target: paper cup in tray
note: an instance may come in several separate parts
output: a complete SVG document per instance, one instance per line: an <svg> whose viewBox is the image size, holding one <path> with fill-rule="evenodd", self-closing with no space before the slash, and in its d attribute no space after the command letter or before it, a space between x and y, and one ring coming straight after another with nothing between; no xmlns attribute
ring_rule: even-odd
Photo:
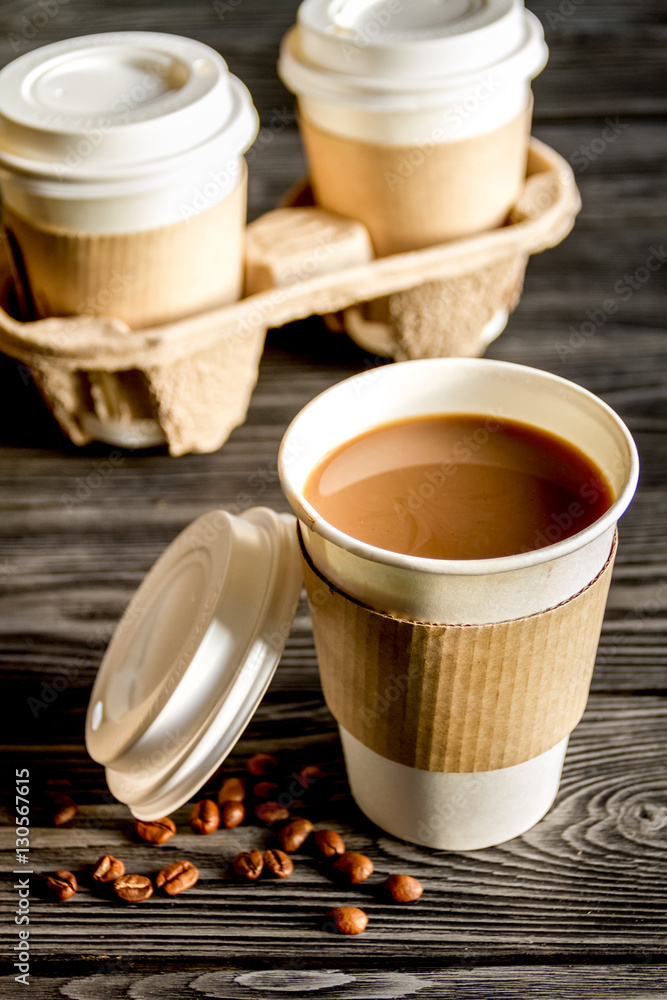
<svg viewBox="0 0 667 1000"><path fill-rule="evenodd" d="M505 227L437 246L373 260L370 239L362 225L298 203L268 213L247 227L245 298L160 325L135 330L118 318L99 316L60 316L25 322L17 320L8 263L1 274L0 350L26 365L64 432L78 445L99 440L131 448L166 443L172 455L216 450L245 418L267 330L304 317L360 310L360 304L386 297L392 314L391 324L380 325L385 344L377 344L364 331L356 337L364 347L401 359L444 356L475 356L484 352L491 325L517 305L528 255L558 244L570 230L581 204L569 164L548 147L532 139L525 187Z"/></svg>

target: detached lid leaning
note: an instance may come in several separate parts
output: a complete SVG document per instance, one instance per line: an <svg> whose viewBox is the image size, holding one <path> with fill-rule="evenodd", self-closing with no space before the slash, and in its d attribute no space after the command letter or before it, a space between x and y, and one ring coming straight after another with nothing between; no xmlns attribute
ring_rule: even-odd
<svg viewBox="0 0 667 1000"><path fill-rule="evenodd" d="M252 508L237 518L220 509L205 514L188 526L163 553L138 589L121 620L104 657L93 688L86 720L86 746L91 756L105 767L110 792L128 805L136 818L149 820L169 813L190 799L227 756L250 721L273 676L292 624L302 584L294 516L276 514L266 508Z"/></svg>

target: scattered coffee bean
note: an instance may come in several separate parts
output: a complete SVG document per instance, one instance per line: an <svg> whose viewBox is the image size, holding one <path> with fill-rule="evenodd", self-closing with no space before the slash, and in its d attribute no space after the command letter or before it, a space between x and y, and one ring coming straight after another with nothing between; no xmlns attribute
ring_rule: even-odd
<svg viewBox="0 0 667 1000"><path fill-rule="evenodd" d="M265 800L274 799L280 790L280 786L274 782L263 781L258 783L254 786L253 793L256 798Z"/></svg>
<svg viewBox="0 0 667 1000"><path fill-rule="evenodd" d="M163 888L168 895L177 895L195 885L199 877L199 871L193 864L186 860L179 860L168 865L159 872L156 878L156 885L158 889Z"/></svg>
<svg viewBox="0 0 667 1000"><path fill-rule="evenodd" d="M203 835L209 835L216 831L220 825L220 811L216 803L210 799L204 799L197 803L192 810L190 820L190 824L193 832Z"/></svg>
<svg viewBox="0 0 667 1000"><path fill-rule="evenodd" d="M49 891L55 895L62 901L64 901L74 896L77 890L78 886L77 880L71 872L64 870L58 870L53 875L46 878L46 885Z"/></svg>
<svg viewBox="0 0 667 1000"><path fill-rule="evenodd" d="M313 837L313 841L316 852L326 858L334 858L345 853L345 845L343 840L337 832L329 829L325 829L316 831Z"/></svg>
<svg viewBox="0 0 667 1000"><path fill-rule="evenodd" d="M59 795L54 798L53 806L54 810L53 817L53 822L55 826L60 826L72 821L78 810L78 806L70 796L66 795Z"/></svg>
<svg viewBox="0 0 667 1000"><path fill-rule="evenodd" d="M258 753L249 758L246 765L247 769L251 775L258 776L262 776L275 771L278 767L278 760L274 755L268 754Z"/></svg>
<svg viewBox="0 0 667 1000"><path fill-rule="evenodd" d="M116 893L122 901L131 902L141 902L150 898L153 893L153 887L151 881L148 877L137 874L125 874L114 881L113 886Z"/></svg>
<svg viewBox="0 0 667 1000"><path fill-rule="evenodd" d="M151 821L136 821L136 833L143 839L151 843L162 844L173 837L176 831L176 827L173 821L167 817Z"/></svg>
<svg viewBox="0 0 667 1000"><path fill-rule="evenodd" d="M423 885L415 878L410 876L398 874L395 874L388 877L383 884L383 888L392 897L395 902L404 903L415 901L423 894Z"/></svg>
<svg viewBox="0 0 667 1000"><path fill-rule="evenodd" d="M223 803L221 811L221 818L222 826L226 829L234 828L240 825L243 821L245 817L245 808L243 803L239 801L227 801Z"/></svg>
<svg viewBox="0 0 667 1000"><path fill-rule="evenodd" d="M293 871L294 865L291 859L287 854L280 850L267 850L263 856L264 867L270 871L276 877L282 879L288 877Z"/></svg>
<svg viewBox="0 0 667 1000"><path fill-rule="evenodd" d="M269 801L260 803L256 806L254 811L257 818L263 823L270 824L288 819L290 814L288 809L276 802Z"/></svg>
<svg viewBox="0 0 667 1000"><path fill-rule="evenodd" d="M227 801L233 801L242 802L245 798L245 785L243 780L238 778L233 777L225 780L218 793L218 804L221 805Z"/></svg>
<svg viewBox="0 0 667 1000"><path fill-rule="evenodd" d="M125 867L122 861L110 855L104 855L98 859L93 868L92 876L95 881L104 883L114 881L121 876L125 874Z"/></svg>
<svg viewBox="0 0 667 1000"><path fill-rule="evenodd" d="M333 868L338 872L345 876L351 884L358 884L366 880L373 872L373 865L371 859L364 855L354 852L346 852L339 856L333 864Z"/></svg>
<svg viewBox="0 0 667 1000"><path fill-rule="evenodd" d="M349 906L333 908L327 915L333 922L336 928L340 933L348 935L354 935L362 933L365 929L368 923L368 917L365 912L358 908Z"/></svg>
<svg viewBox="0 0 667 1000"><path fill-rule="evenodd" d="M320 765L316 764L307 765L300 769L296 775L297 780L304 789L308 789L317 781L325 777L325 772Z"/></svg>
<svg viewBox="0 0 667 1000"><path fill-rule="evenodd" d="M297 851L302 845L313 830L313 825L307 818L298 818L282 828L278 835L282 847L284 851L291 852Z"/></svg>
<svg viewBox="0 0 667 1000"><path fill-rule="evenodd" d="M248 852L243 852L236 857L233 862L233 868L236 874L249 880L256 880L260 875L262 871L264 863L262 853L258 850L252 850Z"/></svg>

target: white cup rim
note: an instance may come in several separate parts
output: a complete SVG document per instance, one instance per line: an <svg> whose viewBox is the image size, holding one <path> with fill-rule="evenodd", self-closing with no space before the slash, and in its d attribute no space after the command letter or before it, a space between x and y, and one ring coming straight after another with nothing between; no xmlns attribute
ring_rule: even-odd
<svg viewBox="0 0 667 1000"><path fill-rule="evenodd" d="M367 377L367 373L360 373L333 385L312 399L292 420L283 437L278 456L278 470L283 491L296 515L314 532L332 544L349 552L360 558L402 569L442 575L477 576L511 572L558 559L580 548L614 526L630 504L639 480L639 458L635 443L626 425L610 406L590 391L560 376L524 365L488 359L437 358L400 362L376 370L380 378L383 370L393 370L407 365L460 364L462 368L480 365L496 366L497 370L526 370L551 383L568 389L574 395L580 394L588 403L592 402L620 432L627 448L628 468L623 487L608 510L588 527L566 538L538 549L512 555L481 559L460 560L417 557L380 548L356 539L330 524L306 499L298 486L293 483L289 470L289 440L296 427L323 398L337 392L342 386Z"/></svg>

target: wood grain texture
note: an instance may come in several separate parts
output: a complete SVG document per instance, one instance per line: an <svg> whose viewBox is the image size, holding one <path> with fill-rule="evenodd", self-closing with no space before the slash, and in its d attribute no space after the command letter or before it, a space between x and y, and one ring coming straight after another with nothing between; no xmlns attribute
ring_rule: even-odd
<svg viewBox="0 0 667 1000"><path fill-rule="evenodd" d="M435 852L396 841L365 821L350 800L336 728L322 700L307 608L302 602L276 678L226 769L237 772L252 751L279 750L290 764L325 760L333 778L294 803L294 812L343 831L350 847L368 851L377 866L371 885L346 893L306 854L298 854L295 875L282 884L240 885L227 872L232 853L268 839L269 833L251 825L199 839L188 831L186 807L177 813L178 835L161 849L135 840L127 809L108 798L102 769L84 753L83 720L92 680L116 622L144 574L175 534L198 514L220 504L236 512L258 503L286 511L276 474L277 446L290 419L316 392L379 363L314 318L270 333L247 420L218 454L169 459L158 450L133 454L95 445L78 451L59 436L23 366L0 358L0 666L3 682L3 764L30 767L35 780L34 872L72 866L83 886L75 898L62 906L45 898L36 873L31 898L34 953L30 995L39 998L267 997L279 996L496 998L667 998L667 350L665 265L645 276L646 260L663 245L667 212L667 131L660 119L666 104L664 35L667 16L663 0L528 1L545 25L552 58L535 85L535 133L572 163L584 203L574 231L562 245L530 260L522 302L488 356L549 369L590 388L618 410L637 439L643 465L638 496L621 523L620 543L587 712L572 738L556 806L532 831L503 846L474 853ZM269 210L305 171L291 99L274 74L278 41L293 20L298 0L143 0L70 0L44 21L32 0L6 0L0 9L0 65L39 44L90 31L145 28L190 34L218 47L253 92L263 125L250 159L250 218ZM149 875L174 857L189 856L202 868L201 883L178 899L156 897L139 907L126 907L93 891L85 870L107 849ZM81 810L69 828L53 829L38 801L49 777L69 777ZM370 916L369 928L359 940L340 939L322 930L326 910L337 903L362 901ZM401 870L423 879L427 892L413 907L390 907L373 894L383 875ZM16 941L14 925L3 922L0 997L20 995L9 956ZM14 868L13 826L0 830L3 870ZM15 897L9 879L1 889L0 902L10 918Z"/></svg>
<svg viewBox="0 0 667 1000"><path fill-rule="evenodd" d="M41 977L31 980L31 996L41 1000L68 997L72 1000L161 1000L167 993L180 998L216 997L220 1000L248 1000L259 995L265 1000L284 998L286 994L319 998L334 997L338 1000L397 1000L401 998L428 997L437 1000L484 1000L491 994L498 1000L549 1000L582 1000L600 996L601 988L608 1000L638 1000L645 997L663 1000L667 995L664 985L667 966L617 965L610 978L608 968L600 965L551 967L538 965L512 969L496 966L485 968L455 968L401 971L367 971L345 962L330 970L318 971L285 965L246 972L231 970L208 970L205 964L195 963L188 972L159 972L129 964L122 959L110 959L97 969L66 976L58 973L52 978ZM0 979L0 990L7 990L2 995L12 996L13 981Z"/></svg>
<svg viewBox="0 0 667 1000"><path fill-rule="evenodd" d="M348 794L334 723L317 697L295 685L291 691L271 691L221 774L242 773L244 756L268 748L285 754L287 765L324 761L332 777L315 782L306 794L293 787L292 812L341 831L348 848L370 855L376 869L371 881L351 891L333 883L322 865L304 852L297 852L295 873L283 883L241 883L230 873L230 860L240 851L271 844L270 831L249 825L199 838L189 831L187 805L173 814L178 834L161 848L137 840L128 810L105 794L102 770L85 756L80 732L61 744L7 747L5 761L30 768L35 789L44 788L48 777L72 776L72 794L80 804L79 815L66 827L52 829L45 810L35 809L31 843L36 873L31 914L40 939L39 950L55 956L104 954L111 945L126 958L173 954L174 935L187 944L187 955L251 964L259 949L264 960L291 956L312 963L355 953L356 941L343 941L322 929L331 906L359 903L371 917L363 950L368 959L416 963L464 958L470 961L527 960L557 962L565 955L595 962L608 956L656 960L663 952L667 923L667 773L662 745L667 724L667 705L663 697L592 695L584 719L572 737L559 796L546 818L523 836L498 847L476 852L438 852L394 840L362 818ZM155 896L142 906L127 907L90 883L89 868L106 851L123 859L127 869L152 876L167 862L187 856L202 872L198 886L174 901ZM411 908L386 904L377 890L383 878L395 871L407 871L424 882L425 896ZM38 875L63 866L75 872L82 888L65 906L46 898ZM10 827L0 831L0 844L9 854L15 833ZM56 701L41 717L63 715ZM219 787L220 775L204 788L203 796ZM0 894L4 906L12 901L9 885ZM10 947L13 931L8 927L0 940Z"/></svg>

